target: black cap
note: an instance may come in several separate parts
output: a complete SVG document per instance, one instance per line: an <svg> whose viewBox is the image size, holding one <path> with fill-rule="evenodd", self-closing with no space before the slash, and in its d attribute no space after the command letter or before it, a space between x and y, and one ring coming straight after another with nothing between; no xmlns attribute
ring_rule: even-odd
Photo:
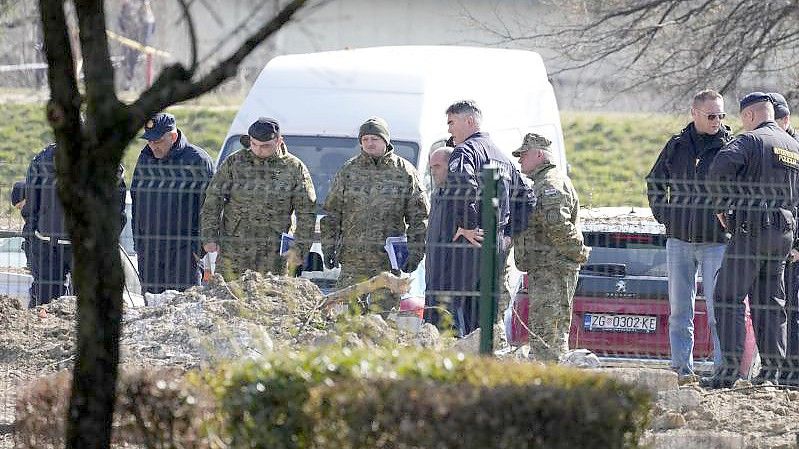
<svg viewBox="0 0 799 449"><path fill-rule="evenodd" d="M791 113L787 102L784 96L775 92L773 92L768 94L771 98L772 103L774 104L775 114L775 118L779 119L783 118L787 116Z"/></svg>
<svg viewBox="0 0 799 449"><path fill-rule="evenodd" d="M268 141L274 139L280 132L279 123L274 119L265 117L261 117L248 128L248 135L253 138L260 141Z"/></svg>
<svg viewBox="0 0 799 449"><path fill-rule="evenodd" d="M14 183L14 184L11 190L11 204L15 206L19 203L25 199L25 185L26 187L25 181L18 181Z"/></svg>
<svg viewBox="0 0 799 449"><path fill-rule="evenodd" d="M144 129L145 131L141 138L150 141L159 140L167 131L172 131L176 129L176 121L174 115L167 113L158 113L145 123Z"/></svg>
<svg viewBox="0 0 799 449"><path fill-rule="evenodd" d="M767 94L763 92L756 91L748 94L740 100L740 111L753 104L763 102L772 102L772 97Z"/></svg>

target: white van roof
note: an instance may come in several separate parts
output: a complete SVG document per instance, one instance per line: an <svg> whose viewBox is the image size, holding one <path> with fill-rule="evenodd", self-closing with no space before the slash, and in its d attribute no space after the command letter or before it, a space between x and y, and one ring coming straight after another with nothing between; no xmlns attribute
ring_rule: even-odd
<svg viewBox="0 0 799 449"><path fill-rule="evenodd" d="M491 131L502 129L528 129L536 124L557 123L557 129L553 131L553 140L560 140L560 123L554 98L541 57L533 51L449 46L396 46L367 48L273 57L262 71L237 114L226 139L235 134L245 134L250 124L262 115L277 119L284 135L329 136L355 137L360 124L371 116L380 116L388 122L392 139L415 141L427 146L438 139L448 137L444 110L456 100L474 99L484 112L483 129ZM533 108L529 101L508 102L509 95L530 98L551 97L552 108ZM522 140L517 131L512 140L516 147ZM557 117L543 116L536 118L536 114L552 115Z"/></svg>

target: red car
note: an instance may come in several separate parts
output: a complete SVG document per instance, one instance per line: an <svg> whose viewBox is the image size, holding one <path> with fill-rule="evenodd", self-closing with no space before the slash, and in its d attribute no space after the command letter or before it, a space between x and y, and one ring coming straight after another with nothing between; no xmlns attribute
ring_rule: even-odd
<svg viewBox="0 0 799 449"><path fill-rule="evenodd" d="M655 222L648 208L600 208L581 210L582 227L586 245L592 247L589 259L581 269L573 303L573 312L569 338L570 349L585 348L602 357L664 360L670 358L668 287L666 265L666 239L664 227ZM698 279L694 324L694 357L697 362L712 360L712 347L701 283ZM525 273L522 285L513 302L509 342L514 345L526 344L528 338L526 318L528 313L527 278ZM750 353L753 340L752 327L748 326Z"/></svg>

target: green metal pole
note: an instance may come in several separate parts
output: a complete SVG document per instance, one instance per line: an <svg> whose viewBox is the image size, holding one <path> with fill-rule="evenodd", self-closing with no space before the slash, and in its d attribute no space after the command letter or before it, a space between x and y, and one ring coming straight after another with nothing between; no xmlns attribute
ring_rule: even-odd
<svg viewBox="0 0 799 449"><path fill-rule="evenodd" d="M493 355L493 326L496 316L495 310L497 286L497 212L498 206L497 189L499 174L496 167L489 165L482 170L482 181L483 186L481 203L482 225L484 232L484 237L481 250L481 270L479 320L481 332L480 349L480 355Z"/></svg>

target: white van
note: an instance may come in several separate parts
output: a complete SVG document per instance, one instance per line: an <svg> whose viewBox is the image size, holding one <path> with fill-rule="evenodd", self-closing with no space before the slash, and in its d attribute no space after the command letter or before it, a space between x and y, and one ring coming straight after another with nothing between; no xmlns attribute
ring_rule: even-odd
<svg viewBox="0 0 799 449"><path fill-rule="evenodd" d="M311 173L315 185L320 211L334 176L344 162L359 153L357 137L359 127L368 117L379 116L387 121L396 153L412 162L430 185L427 166L431 144L448 138L445 110L450 104L463 99L475 100L483 112L482 130L488 132L495 143L509 154L519 146L525 133L536 132L549 137L562 167L566 162L559 112L541 55L531 51L447 46L398 46L369 48L280 56L269 61L248 93L227 134L216 165L241 147L239 138L258 117L265 116L277 119L290 152L303 160ZM306 273L306 277L333 280L338 273ZM415 278L424 280L422 265Z"/></svg>

